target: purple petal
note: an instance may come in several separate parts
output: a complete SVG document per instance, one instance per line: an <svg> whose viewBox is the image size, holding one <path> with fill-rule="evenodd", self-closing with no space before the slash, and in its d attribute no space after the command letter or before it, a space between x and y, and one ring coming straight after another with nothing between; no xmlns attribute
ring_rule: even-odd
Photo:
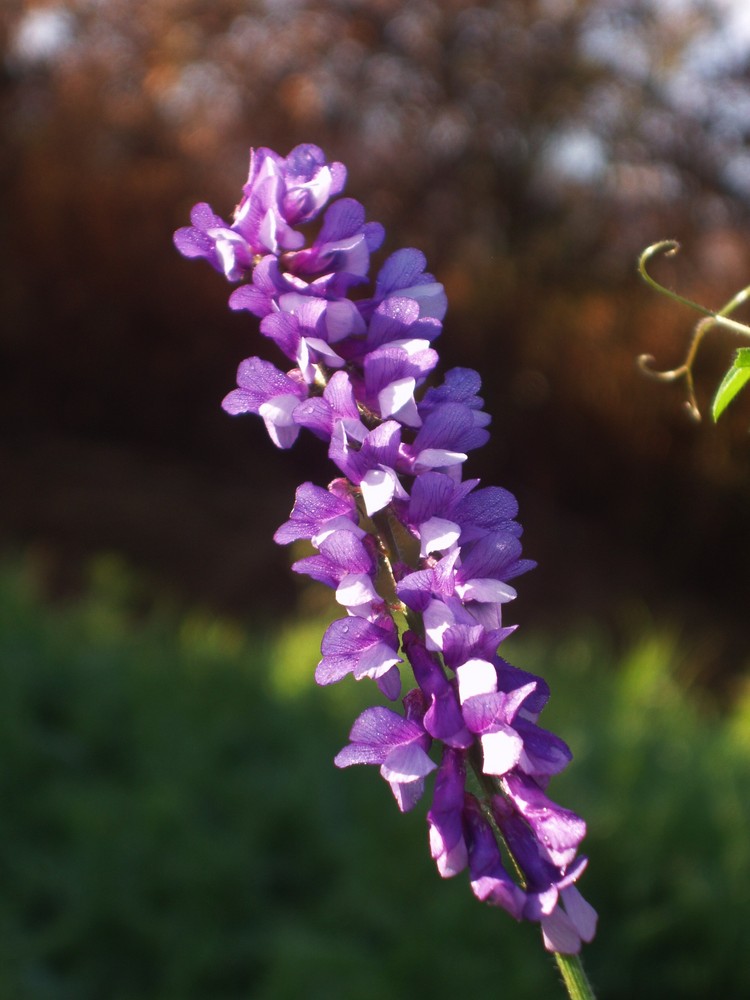
<svg viewBox="0 0 750 1000"><path fill-rule="evenodd" d="M334 761L337 767L343 767L358 763L373 763L382 764L391 750L396 746L418 741L424 736L424 731L415 723L385 707L375 706L364 711L355 721L350 734L351 743L340 751Z"/></svg>
<svg viewBox="0 0 750 1000"><path fill-rule="evenodd" d="M238 385L243 394L239 398L231 394L226 398L234 401L223 407L231 413L252 411L257 413L261 405L273 397L292 394L302 399L306 394L305 387L292 379L270 363L257 357L253 357L244 360L240 363L237 374ZM240 403L242 399L243 410L236 408Z"/></svg>
<svg viewBox="0 0 750 1000"><path fill-rule="evenodd" d="M527 821L537 836L552 864L563 867L569 865L573 860L586 831L585 822L572 812L559 806L547 797L532 779L512 772L502 778L504 788L521 816Z"/></svg>
<svg viewBox="0 0 750 1000"><path fill-rule="evenodd" d="M394 665L384 673L377 675L375 679L378 687L385 697L392 701L397 699L401 690L401 676L398 667Z"/></svg>
<svg viewBox="0 0 750 1000"><path fill-rule="evenodd" d="M440 875L445 878L454 876L466 867L468 855L463 833L463 817L464 791L466 776L463 755L446 746L436 778L433 802L427 816L429 831L431 854L437 865Z"/></svg>
<svg viewBox="0 0 750 1000"><path fill-rule="evenodd" d="M524 772L532 776L556 774L563 770L572 759L572 754L566 743L556 735L535 725L519 716L514 721L514 726L522 737L524 742L524 752L519 765Z"/></svg>
<svg viewBox="0 0 750 1000"><path fill-rule="evenodd" d="M388 258L379 272L376 284L376 298L381 300L399 292L418 301L421 315L443 319L447 306L447 300L443 287L429 274L424 271L426 261L422 252L409 247L395 252Z"/></svg>
<svg viewBox="0 0 750 1000"><path fill-rule="evenodd" d="M468 828L467 837L469 848L469 866L472 891L480 901L503 908L519 921L522 917L524 902L524 892L515 883L503 865L494 832L482 814L479 804L473 796L467 795L464 810L464 817Z"/></svg>
<svg viewBox="0 0 750 1000"><path fill-rule="evenodd" d="M415 678L421 689L430 701L430 706L424 715L424 725L427 732L451 746L463 748L469 746L474 740L464 724L455 691L446 677L439 662L426 648L423 642L412 632L406 632L402 643L403 649L412 666Z"/></svg>
<svg viewBox="0 0 750 1000"><path fill-rule="evenodd" d="M277 529L273 539L279 544L287 544L300 539L311 539L318 534L327 522L343 517L348 518L355 527L358 520L355 501L352 497L335 495L319 486L306 482L299 486L295 495L295 501L289 519Z"/></svg>
<svg viewBox="0 0 750 1000"><path fill-rule="evenodd" d="M355 615L332 622L326 631L321 646L323 656L316 670L316 679L319 684L329 684L339 680L348 673L353 673L356 679L367 676L378 678L391 673L390 668L401 661L397 653L398 639L395 626L389 617L383 617L374 623ZM393 679L398 683L398 671ZM397 690L392 697L397 697Z"/></svg>

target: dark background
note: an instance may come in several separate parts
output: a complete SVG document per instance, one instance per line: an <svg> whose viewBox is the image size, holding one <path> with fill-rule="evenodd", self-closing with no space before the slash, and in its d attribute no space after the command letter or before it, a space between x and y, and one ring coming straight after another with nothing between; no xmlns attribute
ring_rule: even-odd
<svg viewBox="0 0 750 1000"><path fill-rule="evenodd" d="M747 219L750 205L750 41L731 5L626 0L465 2L162 0L34 5L10 1L2 14L1 114L0 544L8 551L31 547L44 565L50 594L74 591L92 553L115 550L180 598L252 618L293 611L296 599L286 554L270 540L303 477L324 483L332 476L321 447L308 438L287 454L275 451L258 420L228 418L218 407L243 356L272 355L251 317L225 308L230 288L206 264L181 260L170 241L196 201L206 200L228 218L246 175L248 147L266 145L286 154L298 142L315 142L349 167L348 190L388 230L382 256L404 245L419 246L448 292L450 306L440 347L444 368L458 364L479 368L494 426L491 444L471 458L468 473L509 488L519 496L527 553L541 564L523 583L513 618L528 626L594 618L628 641L643 622L670 621L695 648L705 681L730 682L745 657L749 399L740 399L717 426L691 423L683 408L684 387L651 382L636 370L635 356L651 352L663 368L679 364L696 315L655 295L635 275L636 256L649 243L669 237L683 241L683 254L654 264L659 279L716 308L748 281ZM716 333L699 356L696 391L705 410L737 339Z"/></svg>

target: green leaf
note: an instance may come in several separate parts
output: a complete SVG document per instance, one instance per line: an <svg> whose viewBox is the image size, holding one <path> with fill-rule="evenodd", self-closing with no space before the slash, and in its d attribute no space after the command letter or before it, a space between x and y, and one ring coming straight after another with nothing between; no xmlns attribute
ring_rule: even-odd
<svg viewBox="0 0 750 1000"><path fill-rule="evenodd" d="M750 348L740 348L737 352L733 365L728 369L718 389L712 404L712 415L715 423L727 406L750 380Z"/></svg>

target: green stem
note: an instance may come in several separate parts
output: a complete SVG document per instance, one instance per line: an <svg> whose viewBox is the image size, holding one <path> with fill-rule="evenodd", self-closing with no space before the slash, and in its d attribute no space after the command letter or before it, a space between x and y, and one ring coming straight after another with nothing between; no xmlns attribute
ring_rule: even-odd
<svg viewBox="0 0 750 1000"><path fill-rule="evenodd" d="M553 953L569 996L571 1000L596 1000L593 991L584 971L579 955L567 955L559 953Z"/></svg>

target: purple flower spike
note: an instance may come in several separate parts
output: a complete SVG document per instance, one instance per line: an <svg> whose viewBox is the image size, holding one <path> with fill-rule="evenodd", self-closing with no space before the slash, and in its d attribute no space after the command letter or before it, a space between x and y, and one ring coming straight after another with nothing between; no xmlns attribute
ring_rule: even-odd
<svg viewBox="0 0 750 1000"><path fill-rule="evenodd" d="M343 748L334 759L335 765L342 768L355 764L379 764L382 776L389 782L399 808L403 813L412 808L424 792L424 777L438 766L427 756L430 740L423 728L417 723L383 707L373 707L364 711L355 722L350 733L350 744Z"/></svg>
<svg viewBox="0 0 750 1000"><path fill-rule="evenodd" d="M574 885L587 864L577 852L586 830L583 820L545 795L552 776L565 768L572 756L564 741L537 724L550 695L547 682L504 661L497 648L515 629L502 624L502 607L517 596L511 581L535 565L522 556L517 500L506 490L463 478L463 462L490 438L478 372L454 367L439 385L425 387L440 359L434 348L447 307L445 288L427 271L424 255L416 249L399 249L387 258L372 282L371 257L384 240L382 225L367 220L364 207L353 198L340 198L347 171L315 145L304 143L284 157L264 147L251 151L248 178L231 224L200 202L173 239L184 256L201 258L238 285L230 295L229 308L254 314L268 346L288 359L286 372L257 357L240 363L237 386L222 402L226 412L260 414L275 445L286 449L307 431L324 442L340 476L325 489L308 481L298 488L291 514L273 536L278 543L311 542L315 554L297 560L292 568L333 589L346 616L332 622L324 633L315 678L326 686L347 677L371 679L392 702L400 696L402 663L408 660L417 686L403 697L403 714L385 707L369 707L352 726L349 743L335 758L336 765L376 764L404 812L424 794L426 777L437 767L428 754L434 739L441 744L441 761L428 814L430 851L443 878L467 869L475 897L506 910L515 918L539 922L546 948L572 954L593 937L597 916ZM514 881L504 865L506 849L520 877ZM467 770L472 770L476 796L466 792ZM409 626L400 641L396 621L404 616Z"/></svg>

